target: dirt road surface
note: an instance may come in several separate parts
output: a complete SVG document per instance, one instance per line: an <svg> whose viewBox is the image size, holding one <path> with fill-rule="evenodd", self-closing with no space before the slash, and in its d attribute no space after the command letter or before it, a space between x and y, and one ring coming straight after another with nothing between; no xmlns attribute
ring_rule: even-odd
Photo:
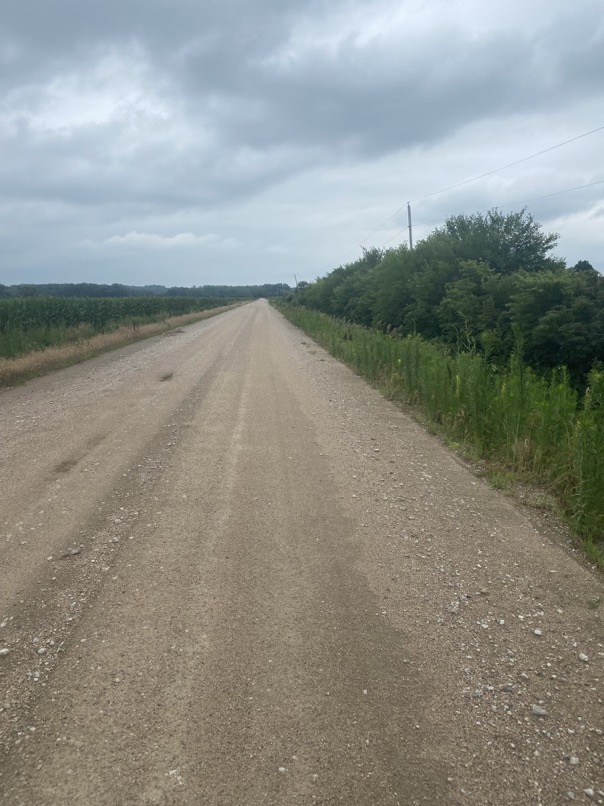
<svg viewBox="0 0 604 806"><path fill-rule="evenodd" d="M436 440L260 301L187 328L185 333L154 338L0 394L0 801L4 804L118 804L547 804L604 802L604 583L571 549L533 526L527 514L470 472Z"/></svg>

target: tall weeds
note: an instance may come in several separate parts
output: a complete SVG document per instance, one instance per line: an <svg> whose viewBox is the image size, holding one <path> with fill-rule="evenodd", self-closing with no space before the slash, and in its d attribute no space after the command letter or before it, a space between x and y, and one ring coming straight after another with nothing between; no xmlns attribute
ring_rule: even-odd
<svg viewBox="0 0 604 806"><path fill-rule="evenodd" d="M430 423L452 439L470 448L476 457L490 460L546 486L552 492L579 535L592 546L599 545L595 552L601 559L604 548L604 372L592 371L585 397L581 401L571 385L565 369L556 370L548 377L541 377L523 363L519 350L514 352L506 369L497 369L485 356L474 351L451 355L443 347L417 336L397 337L351 324L305 308L274 303L284 315L338 358L344 361L392 398L419 408Z"/></svg>

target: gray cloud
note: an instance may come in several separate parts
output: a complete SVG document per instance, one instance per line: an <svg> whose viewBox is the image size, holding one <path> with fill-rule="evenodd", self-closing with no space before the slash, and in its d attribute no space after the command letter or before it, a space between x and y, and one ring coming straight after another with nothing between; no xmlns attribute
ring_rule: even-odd
<svg viewBox="0 0 604 806"><path fill-rule="evenodd" d="M84 4L70 0L6 2L0 39L0 200L11 212L12 232L0 229L0 242L11 272L44 271L33 243L44 242L49 274L74 259L73 243L122 243L130 232L148 236L147 243L164 244L186 232L202 258L210 253L222 272L239 277L235 249L228 259L207 238L228 220L229 236L241 245L241 256L257 253L249 282L263 279L262 273L298 259L320 263L329 247L321 230L313 240L310 223L301 240L306 251L301 257L293 247L292 222L287 234L270 226L293 196L300 196L299 209L314 212L324 203L324 219L358 195L357 230L367 231L363 200L372 197L377 219L400 204L401 197L417 197L601 124L604 33L599 3L586 0L569 12L566 3L537 1L528 8L518 0L487 8L477 0L305 2L157 0L126 0ZM476 207L502 204L516 191L537 196L550 180L533 178L535 193L522 185L526 173L475 188ZM595 163L579 159L568 175L569 183L598 178ZM362 235L340 222L333 236L335 254L340 240L358 243ZM82 272L99 270L103 257L95 260L90 246L79 258ZM453 195L430 203L444 214L456 211ZM594 194L567 207L585 209L585 222L590 219ZM543 208L552 219L559 220L562 208L553 201ZM62 210L53 230L47 223L52 211ZM130 237L130 247L143 247L145 238ZM252 238L248 222L261 212ZM390 177L393 170L400 173L398 192ZM318 199L312 184L330 189ZM330 190L337 174L347 185Z"/></svg>

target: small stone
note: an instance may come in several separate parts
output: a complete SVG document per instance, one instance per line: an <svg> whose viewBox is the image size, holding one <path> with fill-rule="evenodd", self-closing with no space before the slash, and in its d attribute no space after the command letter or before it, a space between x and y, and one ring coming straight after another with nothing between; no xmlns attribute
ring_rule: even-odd
<svg viewBox="0 0 604 806"><path fill-rule="evenodd" d="M37 654L42 655L46 654L47 650L45 647L41 647L37 650Z"/></svg>
<svg viewBox="0 0 604 806"><path fill-rule="evenodd" d="M579 758L575 756L571 756L569 761L572 766L577 766L580 762Z"/></svg>
<svg viewBox="0 0 604 806"><path fill-rule="evenodd" d="M537 628L533 631L536 636L541 636L542 634L542 630L538 628Z"/></svg>
<svg viewBox="0 0 604 806"><path fill-rule="evenodd" d="M583 790L583 791L586 796L590 798L593 798L595 794L594 790L591 788L587 788Z"/></svg>
<svg viewBox="0 0 604 806"><path fill-rule="evenodd" d="M572 791L568 791L566 794L567 798L570 800L575 800L576 796L574 792Z"/></svg>
<svg viewBox="0 0 604 806"><path fill-rule="evenodd" d="M579 658L582 662L587 663L589 662L589 658L586 654L582 653L580 653L579 656Z"/></svg>
<svg viewBox="0 0 604 806"><path fill-rule="evenodd" d="M284 773L286 772L286 768L284 767L279 767L279 771L280 773Z"/></svg>
<svg viewBox="0 0 604 806"><path fill-rule="evenodd" d="M547 710L541 706L537 705L538 704L533 704L532 707L532 713L535 715L540 716L542 717L547 715Z"/></svg>
<svg viewBox="0 0 604 806"><path fill-rule="evenodd" d="M5 656L9 654L10 650L11 649L6 648L2 648L1 650L0 648L0 656Z"/></svg>

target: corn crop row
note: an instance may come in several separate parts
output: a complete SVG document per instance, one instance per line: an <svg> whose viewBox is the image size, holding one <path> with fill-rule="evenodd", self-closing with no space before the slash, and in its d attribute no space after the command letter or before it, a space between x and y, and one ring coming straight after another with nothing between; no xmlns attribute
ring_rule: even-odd
<svg viewBox="0 0 604 806"><path fill-rule="evenodd" d="M72 338L79 338L113 329L124 324L135 327L143 323L220 306L225 302L220 299L169 297L156 297L99 298L64 298L42 297L7 299L0 300L0 356L11 358L23 353L61 343Z"/></svg>

